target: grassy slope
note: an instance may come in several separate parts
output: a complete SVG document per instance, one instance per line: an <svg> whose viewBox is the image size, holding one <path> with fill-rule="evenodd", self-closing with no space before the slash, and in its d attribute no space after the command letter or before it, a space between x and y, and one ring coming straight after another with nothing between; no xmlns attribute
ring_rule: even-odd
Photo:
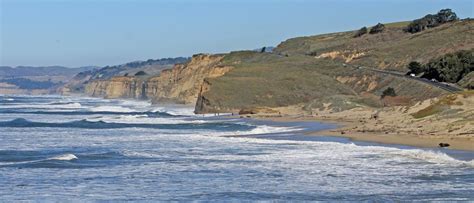
<svg viewBox="0 0 474 203"><path fill-rule="evenodd" d="M273 53L241 52L234 52L227 55L220 64L235 68L220 78L207 79L208 86L202 94L196 110L200 112L219 112L237 111L242 108L263 107L280 107L299 104L303 104L308 108L321 108L330 103L332 109L343 110L360 105L365 106L375 106L382 105L380 98L382 91L389 87L393 87L399 96L396 100L409 102L424 100L442 95L447 92L418 81L383 74L363 69L355 69L350 66L344 67L343 63L363 64L364 66L390 69L403 70L407 63L413 60L424 62L445 54L462 49L470 49L474 47L474 21L466 20L447 24L415 34L404 33L402 29L406 26L407 22L387 24L386 29L383 33L372 35L367 34L359 38L353 38L354 31L328 34L290 39L280 44ZM328 52L337 52L347 58L314 57ZM358 53L366 54L358 56L349 62L345 60Z"/></svg>
<svg viewBox="0 0 474 203"><path fill-rule="evenodd" d="M273 107L290 105L295 103L308 102L314 98L328 96L333 94L356 95L349 87L336 82L334 78L321 73L318 69L341 69L336 64L328 60L316 60L310 57L301 56L291 57L283 57L276 55L267 53L245 52L234 52L225 57L223 63L227 65L232 65L236 68L229 72L222 77L213 79L208 79L212 86L212 91L206 93L206 97L211 98L214 105L227 109L234 108L265 106Z"/></svg>
<svg viewBox="0 0 474 203"><path fill-rule="evenodd" d="M405 79L380 74L368 71L345 67L339 62L327 59L318 59L304 55L295 55L287 57L275 54L251 52L232 52L224 58L221 65L234 66L233 70L218 78L207 79L211 89L202 95L210 103L203 109L196 109L203 112L226 111L236 111L243 108L262 107L279 107L300 104L306 104L313 108L321 107L323 103L332 103L334 108L341 110L359 105L380 105L379 96L383 90L389 86L394 87L399 95L410 97L417 101L439 95L444 91L429 87L422 83ZM355 79L347 82L338 81L339 77Z"/></svg>
<svg viewBox="0 0 474 203"><path fill-rule="evenodd" d="M414 60L424 62L447 53L474 48L474 20L465 20L460 22L450 23L415 34L405 33L402 29L406 26L407 22L394 23L388 24L385 31L379 34L372 35L368 34L358 38L353 38L355 31L328 34L306 37L302 37L290 39L280 44L275 50L275 52L291 55L300 54L311 54L318 55L329 52L338 51L348 55L352 53L362 53L366 54L350 62L351 63L383 68L404 71L407 63Z"/></svg>

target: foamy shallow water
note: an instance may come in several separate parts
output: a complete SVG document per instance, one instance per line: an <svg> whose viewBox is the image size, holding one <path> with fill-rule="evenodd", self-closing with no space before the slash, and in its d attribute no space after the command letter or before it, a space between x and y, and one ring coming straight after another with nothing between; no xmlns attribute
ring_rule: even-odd
<svg viewBox="0 0 474 203"><path fill-rule="evenodd" d="M142 102L105 100L88 98L52 97L10 97L0 97L0 195L3 201L26 200L175 200L179 201L200 200L228 201L259 200L357 200L394 201L413 200L474 200L474 161L468 157L474 157L471 152L452 152L433 149L399 148L390 146L360 145L349 142L342 142L296 139L307 126L284 125L236 119L205 117L192 115L192 108L176 106L150 106ZM311 126L316 129L330 127L322 124ZM454 154L462 154L463 159L457 158Z"/></svg>

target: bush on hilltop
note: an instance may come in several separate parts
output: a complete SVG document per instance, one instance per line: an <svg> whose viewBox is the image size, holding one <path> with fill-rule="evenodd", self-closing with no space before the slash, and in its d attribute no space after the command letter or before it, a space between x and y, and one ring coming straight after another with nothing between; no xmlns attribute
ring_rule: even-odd
<svg viewBox="0 0 474 203"><path fill-rule="evenodd" d="M420 32L426 29L435 27L440 25L446 23L458 20L459 19L456 14L455 12L454 12L450 9L442 9L436 14L431 14L427 15L423 18L417 19L412 22L404 29L406 32L413 33Z"/></svg>
<svg viewBox="0 0 474 203"><path fill-rule="evenodd" d="M363 27L356 32L354 36L354 38L360 37L368 32L367 26L366 28L365 26Z"/></svg>
<svg viewBox="0 0 474 203"><path fill-rule="evenodd" d="M144 71L140 71L136 73L135 76L141 76L146 75L148 74Z"/></svg>
<svg viewBox="0 0 474 203"><path fill-rule="evenodd" d="M370 29L369 34L376 34L382 32L383 32L384 28L385 30L385 25L381 23L378 23L378 24L374 26Z"/></svg>

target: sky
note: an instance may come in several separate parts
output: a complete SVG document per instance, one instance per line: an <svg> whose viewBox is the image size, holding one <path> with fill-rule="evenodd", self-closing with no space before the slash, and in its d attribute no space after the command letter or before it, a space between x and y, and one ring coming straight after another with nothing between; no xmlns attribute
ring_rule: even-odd
<svg viewBox="0 0 474 203"><path fill-rule="evenodd" d="M236 50L245 50L277 45L288 38L357 29L363 26L371 26L379 22L383 23L412 20L445 8L452 8L460 18L473 17L473 0L0 0L0 66L15 66L23 65L34 66L45 66L58 65L74 67L93 65L100 66L121 64L132 61L170 57L189 56L198 53L224 53Z"/></svg>

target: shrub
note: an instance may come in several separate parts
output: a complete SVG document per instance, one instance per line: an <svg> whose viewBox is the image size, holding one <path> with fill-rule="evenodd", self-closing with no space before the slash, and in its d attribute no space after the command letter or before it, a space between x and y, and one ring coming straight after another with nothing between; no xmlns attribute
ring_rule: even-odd
<svg viewBox="0 0 474 203"><path fill-rule="evenodd" d="M141 76L146 75L148 74L144 71L139 71L134 75L137 76Z"/></svg>
<svg viewBox="0 0 474 203"><path fill-rule="evenodd" d="M439 81L446 82L455 83L459 81L465 76L474 70L474 50L468 51L464 50L451 54L447 54L439 59L433 60L424 66L425 72L422 77L430 79L435 79Z"/></svg>
<svg viewBox="0 0 474 203"><path fill-rule="evenodd" d="M374 26L370 29L369 34L376 34L381 32L385 29L385 25L380 23L378 23L378 24Z"/></svg>
<svg viewBox="0 0 474 203"><path fill-rule="evenodd" d="M313 56L318 56L318 52L316 51L312 51L306 55Z"/></svg>
<svg viewBox="0 0 474 203"><path fill-rule="evenodd" d="M395 91L394 88L390 87L387 88L387 89L382 92L381 98L383 98L387 96L391 96L393 97L397 96Z"/></svg>
<svg viewBox="0 0 474 203"><path fill-rule="evenodd" d="M408 73L419 74L421 73L424 72L424 68L423 65L418 62L414 61L408 64L408 69L411 71Z"/></svg>
<svg viewBox="0 0 474 203"><path fill-rule="evenodd" d="M445 23L454 21L458 20L458 18L456 14L450 9L443 9L438 12L438 13L433 15L433 14L426 15L425 17L412 21L404 30L407 32L414 33L422 31L426 29L435 27Z"/></svg>
<svg viewBox="0 0 474 203"><path fill-rule="evenodd" d="M363 27L356 32L354 36L354 38L360 37L368 32L367 26L366 28L365 26Z"/></svg>

